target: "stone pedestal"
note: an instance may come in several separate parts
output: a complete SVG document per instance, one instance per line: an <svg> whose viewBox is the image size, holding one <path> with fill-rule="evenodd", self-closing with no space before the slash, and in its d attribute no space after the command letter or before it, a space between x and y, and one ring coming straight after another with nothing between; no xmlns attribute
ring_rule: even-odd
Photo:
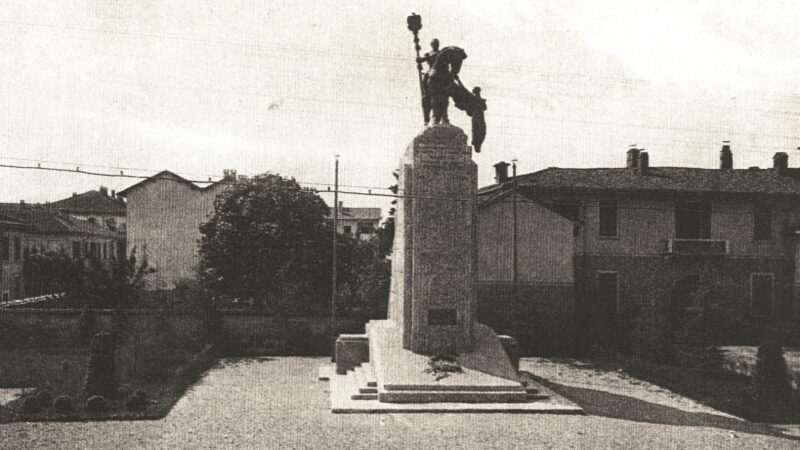
<svg viewBox="0 0 800 450"><path fill-rule="evenodd" d="M475 238L477 171L466 136L459 128L447 124L429 127L409 145L401 161L398 191L403 197L398 201L394 247L392 257L392 280L389 304L389 319L402 329L403 348L419 353L462 353L470 350L473 345L472 327L476 302L477 258Z"/></svg>
<svg viewBox="0 0 800 450"><path fill-rule="evenodd" d="M476 242L476 204L477 172L465 134L459 128L448 125L437 125L427 128L408 145L400 164L399 193L392 260L392 276L388 320L368 322L365 335L341 335L336 344L337 373L348 372L331 378L333 412L445 411L581 412L579 408L565 401L541 403L544 398L553 398L550 393L543 395L540 387L529 380L523 383L518 373L518 346L515 340L506 336L500 338L488 327L476 321L477 246ZM430 370L431 356L450 355L462 371L436 377Z"/></svg>

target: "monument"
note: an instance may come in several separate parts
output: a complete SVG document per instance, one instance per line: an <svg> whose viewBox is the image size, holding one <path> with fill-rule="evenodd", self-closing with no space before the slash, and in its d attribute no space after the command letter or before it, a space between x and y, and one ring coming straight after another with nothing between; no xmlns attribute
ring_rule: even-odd
<svg viewBox="0 0 800 450"><path fill-rule="evenodd" d="M469 93L456 79L466 52L456 47L438 48L437 40L432 52L418 59L426 128L408 144L400 162L388 319L368 322L365 335L340 335L336 342L335 373L330 375L333 412L458 411L581 412L579 408L519 375L516 342L512 338L499 336L476 319L477 262L476 213L477 168L471 157L472 151L462 130L448 123L446 110L450 97L459 105L480 109L482 119L485 103L479 94ZM421 27L419 16L411 15L408 22L419 51L417 32ZM426 76L422 76L420 64L428 60L433 70Z"/></svg>

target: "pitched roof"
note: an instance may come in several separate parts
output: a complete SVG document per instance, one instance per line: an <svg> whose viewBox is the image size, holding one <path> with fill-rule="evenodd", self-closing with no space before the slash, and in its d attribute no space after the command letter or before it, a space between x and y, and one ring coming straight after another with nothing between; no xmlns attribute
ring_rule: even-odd
<svg viewBox="0 0 800 450"><path fill-rule="evenodd" d="M786 169L780 174L773 169L708 169L681 167L650 167L644 173L628 168L599 168L579 169L551 167L547 169L517 177L516 184L533 191L563 190L568 191L629 191L652 192L743 194L783 195L800 196L800 169ZM478 195L486 195L499 189L504 189L511 186L511 181L502 184L481 188Z"/></svg>
<svg viewBox="0 0 800 450"><path fill-rule="evenodd" d="M170 179L186 185L195 190L205 190L220 183L218 182L220 181L211 183L206 186L202 187L168 170L164 170L131 186L117 193L118 196L123 197L127 197L131 191L140 188L153 181L161 179Z"/></svg>
<svg viewBox="0 0 800 450"><path fill-rule="evenodd" d="M375 220L379 221L381 218L381 208L351 207L341 207L339 210L339 219L362 220ZM331 209L327 217L329 219L333 219L333 210Z"/></svg>
<svg viewBox="0 0 800 450"><path fill-rule="evenodd" d="M125 215L126 211L125 203L120 199L115 199L95 190L91 190L80 194L51 203L50 206L66 212L79 213L89 213L104 214Z"/></svg>
<svg viewBox="0 0 800 450"><path fill-rule="evenodd" d="M5 221L23 224L29 231L39 234L75 234L114 238L119 237L119 233L115 232L100 224L71 218L61 213L48 205L32 205L16 203L0 203L0 215Z"/></svg>
<svg viewBox="0 0 800 450"><path fill-rule="evenodd" d="M537 199L527 194L527 192L519 191L518 192L522 198L518 201L529 203L534 203L555 213L576 224L580 223L577 212L573 211L569 208L566 208L562 205L555 204ZM507 188L490 190L485 189L483 194L479 193L477 201L477 206L479 210L502 200L506 202L512 202L506 198L513 192L510 184L506 184Z"/></svg>

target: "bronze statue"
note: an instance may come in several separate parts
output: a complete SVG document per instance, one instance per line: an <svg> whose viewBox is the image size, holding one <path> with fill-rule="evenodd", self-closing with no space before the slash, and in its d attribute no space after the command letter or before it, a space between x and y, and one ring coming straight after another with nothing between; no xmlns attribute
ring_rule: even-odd
<svg viewBox="0 0 800 450"><path fill-rule="evenodd" d="M418 32L422 26L420 16L413 14L407 18L408 27L414 35L415 48L417 53L416 59L422 96L423 115L426 125L449 124L448 112L449 98L453 98L454 103L457 108L467 113L472 119L473 148L479 153L486 134L486 127L484 113L487 109L486 102L480 95L480 88L476 86L471 93L462 83L459 78L459 74L463 60L467 58L466 52L459 47L451 46L440 49L438 39L431 40L431 51L422 56L418 56L420 50ZM429 68L426 74L422 74L422 62L428 63Z"/></svg>
<svg viewBox="0 0 800 450"><path fill-rule="evenodd" d="M433 39L430 44L432 50L421 57L418 56L416 60L418 64L425 62L428 64L428 71L423 75L421 80L422 100L424 118L425 124L429 123L431 110L431 99L427 87L431 72L434 66L434 64L439 53L439 43L438 39Z"/></svg>

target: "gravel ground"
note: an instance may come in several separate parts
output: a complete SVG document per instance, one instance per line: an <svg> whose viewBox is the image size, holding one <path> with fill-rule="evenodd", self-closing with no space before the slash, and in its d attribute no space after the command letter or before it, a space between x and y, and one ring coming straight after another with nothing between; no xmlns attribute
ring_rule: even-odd
<svg viewBox="0 0 800 450"><path fill-rule="evenodd" d="M587 387L564 386L575 391L579 403L591 414L586 416L490 414L428 414L334 415L330 413L328 384L316 380L318 366L327 360L323 358L264 358L222 361L178 403L167 418L157 421L81 423L17 423L0 425L0 448L311 448L361 449L388 448L593 448L799 448L800 439L777 436L775 429L706 413L690 412L638 398ZM536 360L523 361L523 367L535 373Z"/></svg>

